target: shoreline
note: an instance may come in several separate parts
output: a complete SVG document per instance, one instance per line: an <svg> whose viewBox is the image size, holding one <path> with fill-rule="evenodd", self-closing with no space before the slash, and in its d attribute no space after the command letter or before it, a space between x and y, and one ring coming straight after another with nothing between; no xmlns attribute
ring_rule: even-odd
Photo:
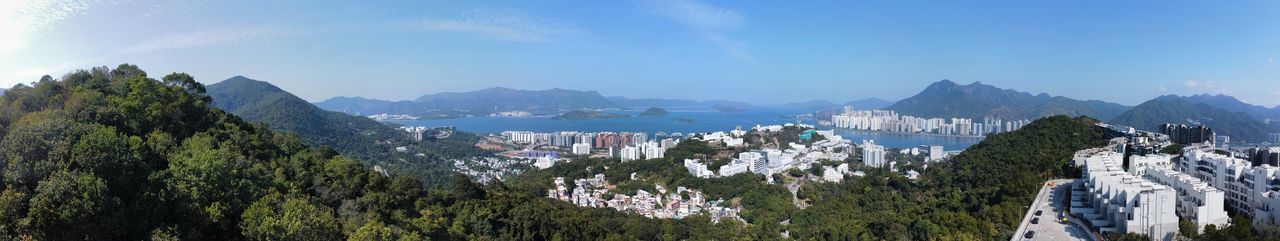
<svg viewBox="0 0 1280 241"><path fill-rule="evenodd" d="M949 135L930 133L908 132L896 132L884 131L864 130L860 129L840 128L832 128L829 130L838 131L853 131L869 133L884 134L904 135L921 136L945 137L964 138L984 139L987 136L961 135Z"/></svg>

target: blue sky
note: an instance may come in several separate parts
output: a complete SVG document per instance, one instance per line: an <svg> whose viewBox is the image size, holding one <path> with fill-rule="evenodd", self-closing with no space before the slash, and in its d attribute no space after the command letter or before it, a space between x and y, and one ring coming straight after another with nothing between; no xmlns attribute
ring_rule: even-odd
<svg viewBox="0 0 1280 241"><path fill-rule="evenodd" d="M776 104L822 98L839 102L873 96L893 100L909 97L933 82L946 78L963 84L975 81L1035 93L1044 92L1081 99L1097 99L1132 105L1163 94L1223 93L1269 107L1280 103L1280 1L713 1L689 0L579 1L421 1L365 3L361 1L259 1L3 0L0 9L0 86L31 82L46 74L57 76L77 68L133 62L157 77L173 71L188 72L207 85L237 75L268 81L313 102L340 95L402 100L440 91L464 91L497 86L525 89L563 88L598 91L609 96L739 100L761 104Z"/></svg>

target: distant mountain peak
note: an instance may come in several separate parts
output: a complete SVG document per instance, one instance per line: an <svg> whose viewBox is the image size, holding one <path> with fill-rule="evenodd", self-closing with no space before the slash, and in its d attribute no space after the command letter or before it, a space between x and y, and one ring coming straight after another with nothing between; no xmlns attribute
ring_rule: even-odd
<svg viewBox="0 0 1280 241"><path fill-rule="evenodd" d="M977 119L992 117L1004 119L1031 119L1060 114L1073 115L1085 115L1096 118L1108 119L1127 110L1128 106L1098 101L1081 101L1063 97L1059 98L1045 93L1035 95L1010 89L1004 89L977 81L961 86L950 80L945 79L932 84L916 95L896 102L887 108L904 114L923 117L937 117L941 118L962 117Z"/></svg>

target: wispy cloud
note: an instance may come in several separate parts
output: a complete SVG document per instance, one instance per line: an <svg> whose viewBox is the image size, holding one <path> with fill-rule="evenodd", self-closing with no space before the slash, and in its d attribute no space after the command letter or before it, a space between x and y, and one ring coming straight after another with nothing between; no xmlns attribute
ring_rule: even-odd
<svg viewBox="0 0 1280 241"><path fill-rule="evenodd" d="M754 57L748 52L747 43L730 38L727 32L741 28L746 22L745 14L739 11L715 6L695 0L642 0L640 5L642 11L678 22L701 33L709 42L724 49L730 56L746 61L753 61Z"/></svg>
<svg viewBox="0 0 1280 241"><path fill-rule="evenodd" d="M212 30L177 33L163 35L144 40L136 44L117 50L121 53L140 53L164 50L192 48L197 47L214 46L272 39L282 37L300 34L308 31L271 26L247 26L245 27L236 27Z"/></svg>
<svg viewBox="0 0 1280 241"><path fill-rule="evenodd" d="M7 54L25 48L34 37L52 28L58 24L68 19L81 14L93 7L106 4L120 3L120 1L73 0L5 0L0 2L0 55Z"/></svg>
<svg viewBox="0 0 1280 241"><path fill-rule="evenodd" d="M242 26L200 31L173 33L150 38L128 47L117 49L117 53L132 54L159 51L235 44L265 41L280 38L330 34L344 34L375 31L446 32L469 34L496 41L527 42L546 42L576 39L595 38L590 32L578 29L568 24L530 17L514 10L495 10L493 11L469 11L455 18L438 18L405 20L371 24L347 24L312 26Z"/></svg>
<svg viewBox="0 0 1280 241"><path fill-rule="evenodd" d="M1162 85L1157 88L1160 92L1165 93L1169 91L1168 87Z"/></svg>
<svg viewBox="0 0 1280 241"><path fill-rule="evenodd" d="M394 27L417 31L434 32L449 32L469 34L492 40L522 42L545 42L584 38L594 38L591 33L568 24L542 19L534 18L514 10L476 10L466 12L457 18L431 18L406 21L393 24Z"/></svg>
<svg viewBox="0 0 1280 241"><path fill-rule="evenodd" d="M1203 82L1195 80L1187 80L1182 86L1187 90L1196 93L1221 94L1227 94L1231 93L1231 92L1212 81Z"/></svg>

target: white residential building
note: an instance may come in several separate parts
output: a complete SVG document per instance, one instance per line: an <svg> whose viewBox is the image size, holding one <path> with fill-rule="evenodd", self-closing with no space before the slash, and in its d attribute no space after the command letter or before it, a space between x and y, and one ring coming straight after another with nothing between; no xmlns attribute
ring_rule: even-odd
<svg viewBox="0 0 1280 241"><path fill-rule="evenodd" d="M1183 149L1183 156L1175 167L1184 173L1196 177L1213 187L1224 190L1226 198L1226 207L1233 211L1252 217L1255 228L1268 233L1280 234L1280 226L1277 226L1277 220L1280 216L1279 204L1280 200L1274 200L1280 197L1276 190L1280 190L1280 168L1269 165L1252 166L1249 161L1215 153L1210 149L1198 146L1192 146Z"/></svg>
<svg viewBox="0 0 1280 241"><path fill-rule="evenodd" d="M650 141L645 143L642 147L645 159L650 159L663 158L665 153L665 148L660 147L659 143L655 141Z"/></svg>
<svg viewBox="0 0 1280 241"><path fill-rule="evenodd" d="M1177 195L1173 188L1152 182L1127 173L1121 166L1123 155L1105 147L1080 151L1075 156L1084 160L1076 160L1084 164L1082 168L1084 181L1073 187L1071 212L1083 217L1101 232L1135 233L1148 235L1156 240L1173 241L1178 234L1178 218L1176 213Z"/></svg>
<svg viewBox="0 0 1280 241"><path fill-rule="evenodd" d="M549 168L553 166L557 160L556 159L551 157L552 156L545 156L537 158L537 159L533 165L539 169L544 169Z"/></svg>
<svg viewBox="0 0 1280 241"><path fill-rule="evenodd" d="M864 164L868 166L875 167L884 167L887 163L885 157L886 152L884 147L879 145L875 144L874 140L864 140L862 145L860 146L862 149L862 159Z"/></svg>
<svg viewBox="0 0 1280 241"><path fill-rule="evenodd" d="M929 146L929 153L928 161L941 161L944 159L946 155L943 147L938 145L933 145L935 146Z"/></svg>
<svg viewBox="0 0 1280 241"><path fill-rule="evenodd" d="M750 151L752 152L743 152L738 154L738 159L744 160L750 163L749 171L756 173L768 175L773 173L769 172L768 163L764 156L758 152Z"/></svg>
<svg viewBox="0 0 1280 241"><path fill-rule="evenodd" d="M572 153L576 155L585 155L590 154L591 150L591 144L587 143L576 143L572 145Z"/></svg>
<svg viewBox="0 0 1280 241"><path fill-rule="evenodd" d="M754 162L742 159L735 159L729 163L724 165L719 168L719 175L726 177L741 173L749 172Z"/></svg>
<svg viewBox="0 0 1280 241"><path fill-rule="evenodd" d="M1163 170L1165 169L1172 170L1172 163L1175 156L1164 154L1152 154L1150 155L1131 155L1129 158L1129 165L1127 169L1129 173L1135 176L1144 176L1148 170Z"/></svg>
<svg viewBox="0 0 1280 241"><path fill-rule="evenodd" d="M626 161L639 160L642 158L641 155L642 153L640 149L632 146L625 146L620 151L621 161L625 162Z"/></svg>
<svg viewBox="0 0 1280 241"><path fill-rule="evenodd" d="M1189 175L1169 169L1147 169L1143 177L1156 183L1172 187L1178 195L1176 212L1180 217L1192 220L1198 227L1198 231L1202 232L1207 225L1212 224L1218 227L1224 227L1230 223L1230 219L1225 211L1224 192L1217 188L1212 187L1198 179ZM1134 159L1131 155L1131 164Z"/></svg>
<svg viewBox="0 0 1280 241"><path fill-rule="evenodd" d="M844 176L841 172L834 168L827 166L823 166L822 180L829 182L841 182Z"/></svg>
<svg viewBox="0 0 1280 241"><path fill-rule="evenodd" d="M706 164L700 163L699 160L691 159L685 159L684 164L686 168L690 173L692 175L696 177L704 178L708 178L714 175L708 168Z"/></svg>

